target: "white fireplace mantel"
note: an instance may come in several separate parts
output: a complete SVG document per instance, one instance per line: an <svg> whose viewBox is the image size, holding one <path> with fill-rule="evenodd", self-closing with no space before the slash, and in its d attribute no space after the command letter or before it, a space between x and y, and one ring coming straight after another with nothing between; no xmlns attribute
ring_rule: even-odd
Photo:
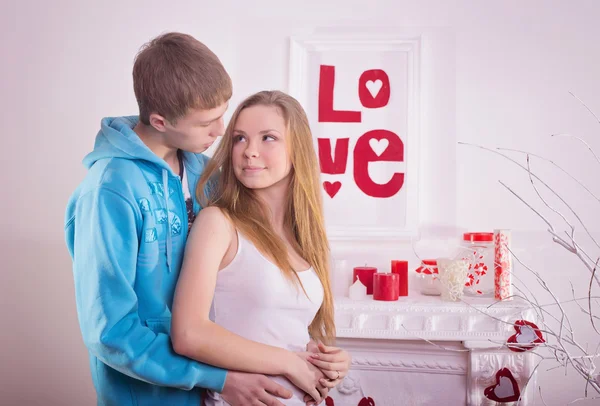
<svg viewBox="0 0 600 406"><path fill-rule="evenodd" d="M357 301L346 298L335 298L335 311L338 345L350 351L353 357L351 372L338 389L331 394L336 406L357 406L363 397L372 397L377 406L392 405L496 405L484 396L485 388L496 383L495 373L502 368L507 368L512 372L522 391L521 405L531 404L531 391L535 386L535 377L526 385L534 369L534 356L528 352L512 352L505 345L507 340L514 332L514 321L522 319L536 322L535 313L527 302L519 300L497 302L491 298L465 298L460 302L444 302L437 296L425 296L411 291L411 295L394 302L375 301L371 299Z"/></svg>
<svg viewBox="0 0 600 406"><path fill-rule="evenodd" d="M496 303L493 299L465 297L462 302L442 302L439 296L426 296L412 293L412 295L394 302L375 301L370 298L363 301L357 301L346 298L336 298L335 305L337 336L341 338L406 339L423 339L439 341L474 341L474 345L480 345L489 340L489 347L498 347L497 342L503 342L514 331L512 322L519 319L533 320L535 314L527 302L514 300Z"/></svg>

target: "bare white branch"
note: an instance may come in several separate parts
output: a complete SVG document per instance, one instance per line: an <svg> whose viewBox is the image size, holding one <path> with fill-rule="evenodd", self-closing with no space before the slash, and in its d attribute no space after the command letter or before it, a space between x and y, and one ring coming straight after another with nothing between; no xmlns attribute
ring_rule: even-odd
<svg viewBox="0 0 600 406"><path fill-rule="evenodd" d="M600 258L596 261L589 284L588 297L589 298L588 303L588 307L590 319L592 325L597 334L600 334L594 322L594 318L592 310L591 297L592 285L593 281Z"/></svg>
<svg viewBox="0 0 600 406"><path fill-rule="evenodd" d="M600 397L583 397L574 400L568 403L567 405L571 405L581 401L587 400L591 400L600 399Z"/></svg>
<svg viewBox="0 0 600 406"><path fill-rule="evenodd" d="M548 162L555 167L568 176L577 183L589 194L596 200L600 203L600 197L596 196L591 190L578 179L568 172L563 168L552 160L536 154L526 151L516 149L504 148L497 148L497 150L515 152L525 154L539 159Z"/></svg>
<svg viewBox="0 0 600 406"><path fill-rule="evenodd" d="M584 106L592 115L596 120L597 121L600 123L600 119L585 103L578 97L573 93L570 90L569 93L570 94Z"/></svg>
<svg viewBox="0 0 600 406"><path fill-rule="evenodd" d="M586 233L598 248L600 248L600 244L596 241L591 233L587 228L585 224L580 217L570 205L566 202L564 198L559 194L537 175L531 172L531 176L537 180L543 185L563 203L577 219L580 224L586 232ZM457 144L464 145L473 146L499 155L512 162L527 172L527 168L509 156L500 152L496 150L485 147L475 144L460 142ZM529 204L528 206L533 210L533 209ZM523 201L523 199L519 198Z"/></svg>
<svg viewBox="0 0 600 406"><path fill-rule="evenodd" d="M540 398L542 402L545 406L547 406L547 405L542 395L542 390L541 385L539 388L538 386Z"/></svg>
<svg viewBox="0 0 600 406"><path fill-rule="evenodd" d="M530 163L530 156L526 154L527 168L528 176L531 184L534 190L539 198L544 204L548 208L556 214L560 216L563 220L569 227L571 230L571 234L569 235L570 239L574 242L574 236L575 228L567 219L564 215L554 208L548 204L548 203L541 195L533 180L531 172Z"/></svg>
<svg viewBox="0 0 600 406"><path fill-rule="evenodd" d="M581 138L571 134L559 133L557 134L553 134L550 136L555 137L568 137L573 138L579 141L587 147L588 149L592 154L598 163L600 163L600 159L593 150L588 143Z"/></svg>

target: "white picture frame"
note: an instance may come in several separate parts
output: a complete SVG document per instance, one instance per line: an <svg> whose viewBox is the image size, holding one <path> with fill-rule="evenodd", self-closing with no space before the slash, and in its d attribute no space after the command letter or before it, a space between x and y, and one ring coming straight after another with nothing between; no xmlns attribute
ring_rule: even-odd
<svg viewBox="0 0 600 406"><path fill-rule="evenodd" d="M323 138L326 134L349 133L351 147L363 133L371 128L388 130L397 134L404 144L404 163L394 162L396 169L383 169L382 175L404 171L404 184L396 195L386 198L371 197L352 190L351 176L347 171L342 175L321 174L323 184L340 179L345 188L345 196L339 187L339 195L330 196L322 189L328 236L332 240L352 241L367 240L407 240L417 236L419 223L418 189L419 183L420 87L421 68L420 53L421 42L419 37L335 36L290 37L289 82L288 92L300 102L307 113L315 141L315 148L319 154L317 138ZM320 122L318 116L319 78L316 71L321 65L335 66L335 86L333 92L333 109L363 111L364 122L354 124L342 123ZM389 105L380 109L365 108L353 93L358 93L353 82L358 85L357 74L366 69L383 69L389 77L391 92ZM337 138L334 134L331 138L331 150L334 151ZM353 165L352 152L348 152L348 165ZM338 85L338 80L347 84Z"/></svg>

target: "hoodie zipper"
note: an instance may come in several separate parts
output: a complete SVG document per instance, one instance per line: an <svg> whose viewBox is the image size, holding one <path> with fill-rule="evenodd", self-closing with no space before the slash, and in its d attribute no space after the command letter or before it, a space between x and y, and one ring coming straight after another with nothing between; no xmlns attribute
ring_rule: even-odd
<svg viewBox="0 0 600 406"><path fill-rule="evenodd" d="M169 273L172 273L172 251L173 247L171 229L172 226L169 220L169 183L171 177L166 169L162 169L163 185L167 215L167 241L166 245L167 267ZM187 209L181 178L178 176L174 176L175 178L176 187L178 191L173 192L178 194L179 204L180 210L183 206L183 219L182 232L185 232L184 236L187 236L188 228L188 218Z"/></svg>

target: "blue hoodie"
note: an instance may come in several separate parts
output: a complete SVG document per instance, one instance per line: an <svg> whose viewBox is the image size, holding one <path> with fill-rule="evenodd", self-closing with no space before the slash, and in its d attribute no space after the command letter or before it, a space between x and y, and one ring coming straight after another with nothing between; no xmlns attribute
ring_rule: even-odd
<svg viewBox="0 0 600 406"><path fill-rule="evenodd" d="M68 203L65 222L66 241L72 258L78 318L84 341L88 350L92 378L98 397L98 406L201 405L201 387L221 392L227 375L225 370L199 363L174 353L170 340L171 309L176 283L182 262L188 230L188 217L180 178L142 142L133 130L138 121L138 117L103 118L95 143L94 151L85 157L84 163L89 172ZM183 158L189 189L194 197L194 213L201 209L193 192L207 159L204 155L183 152Z"/></svg>

